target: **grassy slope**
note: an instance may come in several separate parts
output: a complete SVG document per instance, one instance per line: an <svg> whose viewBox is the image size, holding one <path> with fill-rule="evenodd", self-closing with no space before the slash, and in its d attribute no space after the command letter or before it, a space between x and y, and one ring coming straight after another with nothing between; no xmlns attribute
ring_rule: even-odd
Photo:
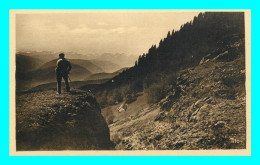
<svg viewBox="0 0 260 165"><path fill-rule="evenodd" d="M106 119L108 123L115 123L113 124L117 124L118 121L121 121L125 119L127 120L128 117L132 118L142 110L147 108L150 106L147 104L146 97L143 95L142 95L138 97L136 101L129 104L126 111L121 113L119 113L117 109L123 103L120 103L116 105L107 107L103 109L102 110L102 115L107 117ZM110 121L108 122L108 117L114 118L113 119L113 121Z"/></svg>

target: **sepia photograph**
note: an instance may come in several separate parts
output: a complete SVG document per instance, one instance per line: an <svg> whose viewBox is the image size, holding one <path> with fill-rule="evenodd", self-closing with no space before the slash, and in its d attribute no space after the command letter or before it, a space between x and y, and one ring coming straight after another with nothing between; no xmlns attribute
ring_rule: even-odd
<svg viewBox="0 0 260 165"><path fill-rule="evenodd" d="M251 25L250 10L10 10L10 149L11 155L251 155L251 111L250 107L251 101L251 61L250 46L251 34Z"/></svg>

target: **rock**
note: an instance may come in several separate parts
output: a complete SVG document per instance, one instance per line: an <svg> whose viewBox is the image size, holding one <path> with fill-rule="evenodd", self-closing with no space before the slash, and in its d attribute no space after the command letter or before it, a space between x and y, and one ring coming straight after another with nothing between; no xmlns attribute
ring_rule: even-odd
<svg viewBox="0 0 260 165"><path fill-rule="evenodd" d="M162 121L167 117L165 113L166 112L162 112L160 113L156 116L154 121Z"/></svg>
<svg viewBox="0 0 260 165"><path fill-rule="evenodd" d="M235 98L235 91L231 89L219 89L221 90L214 91L215 95L220 98L231 100L234 100Z"/></svg>
<svg viewBox="0 0 260 165"><path fill-rule="evenodd" d="M170 109L173 105L176 100L180 97L181 89L178 85L173 91L173 94L169 95L165 98L160 101L159 105L160 105L162 110L164 110L169 111Z"/></svg>
<svg viewBox="0 0 260 165"><path fill-rule="evenodd" d="M201 65L202 64L206 63L210 61L227 62L232 61L238 57L238 54L240 50L235 46L231 47L228 47L224 49L215 50L215 51L210 54L207 55L202 58L199 64Z"/></svg>
<svg viewBox="0 0 260 165"><path fill-rule="evenodd" d="M200 62L200 64L202 64L206 63L210 61L214 61L212 60L224 51L221 49L216 49L216 50L209 54L205 56L204 56Z"/></svg>
<svg viewBox="0 0 260 165"><path fill-rule="evenodd" d="M207 63L209 61L210 61L211 58L211 54L207 54L209 55L204 56L200 62L199 64L202 65L200 64Z"/></svg>
<svg viewBox="0 0 260 165"><path fill-rule="evenodd" d="M218 61L225 61L225 59L226 59L228 55L228 51L224 51L226 52L221 53L214 58L213 60Z"/></svg>
<svg viewBox="0 0 260 165"><path fill-rule="evenodd" d="M179 149L185 145L185 142L179 142L175 143L174 147L176 148L174 149Z"/></svg>
<svg viewBox="0 0 260 165"><path fill-rule="evenodd" d="M120 105L121 106L117 108L117 110L119 113L124 112L127 110L128 104L127 106L126 102L124 102Z"/></svg>
<svg viewBox="0 0 260 165"><path fill-rule="evenodd" d="M109 149L113 147L110 138L109 128L101 114L99 105L91 94L81 91L76 91L69 93L58 95L56 95L54 91L47 91L45 92L40 92L25 94L17 97L18 103L16 116L17 120L16 127L17 125L16 135L17 139L17 150L20 151L24 150L28 151L35 150L79 150L102 149Z"/></svg>
<svg viewBox="0 0 260 165"><path fill-rule="evenodd" d="M226 122L222 121L218 121L217 123L212 126L212 129L216 130L224 128L226 126Z"/></svg>
<svg viewBox="0 0 260 165"><path fill-rule="evenodd" d="M235 47L231 48L230 48L226 51L220 54L216 57L213 59L216 61L223 62L227 62L235 60L238 56L239 50Z"/></svg>
<svg viewBox="0 0 260 165"><path fill-rule="evenodd" d="M158 141L162 139L163 135L158 135L153 138Z"/></svg>

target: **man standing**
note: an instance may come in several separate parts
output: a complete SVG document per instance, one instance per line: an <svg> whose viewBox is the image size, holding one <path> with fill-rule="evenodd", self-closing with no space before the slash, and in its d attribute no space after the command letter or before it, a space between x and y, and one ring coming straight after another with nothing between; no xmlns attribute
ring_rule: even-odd
<svg viewBox="0 0 260 165"><path fill-rule="evenodd" d="M61 94L61 84L62 78L63 78L65 82L66 90L68 92L70 92L70 88L68 80L68 75L72 67L70 63L67 59L63 58L65 57L65 54L64 53L60 53L59 56L59 58L57 62L55 72L56 72L57 84L57 90L58 94Z"/></svg>

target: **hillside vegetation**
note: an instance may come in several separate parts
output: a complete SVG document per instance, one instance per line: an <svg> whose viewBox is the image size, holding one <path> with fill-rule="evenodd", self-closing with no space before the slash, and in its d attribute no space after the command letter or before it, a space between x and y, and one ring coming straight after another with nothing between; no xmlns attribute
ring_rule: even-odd
<svg viewBox="0 0 260 165"><path fill-rule="evenodd" d="M97 92L96 95L97 99L101 102L101 106L112 105L116 102L131 97L135 97L136 93L145 91L150 96L149 101L150 103L154 103L165 97L167 86L174 86L176 82L176 73L180 70L195 66L199 64L202 58L212 53L217 54L225 51L222 50L228 50L230 55L230 60L234 59L238 54L243 53L243 44L241 50L234 47L228 47L231 45L245 37L244 30L244 13L240 12L232 13L234 12L207 12L205 13L201 13L192 21L182 25L179 31L168 32L167 37L161 40L159 46L153 45L148 51L148 52L140 56L138 60L136 61L135 66L128 69L103 85Z"/></svg>

